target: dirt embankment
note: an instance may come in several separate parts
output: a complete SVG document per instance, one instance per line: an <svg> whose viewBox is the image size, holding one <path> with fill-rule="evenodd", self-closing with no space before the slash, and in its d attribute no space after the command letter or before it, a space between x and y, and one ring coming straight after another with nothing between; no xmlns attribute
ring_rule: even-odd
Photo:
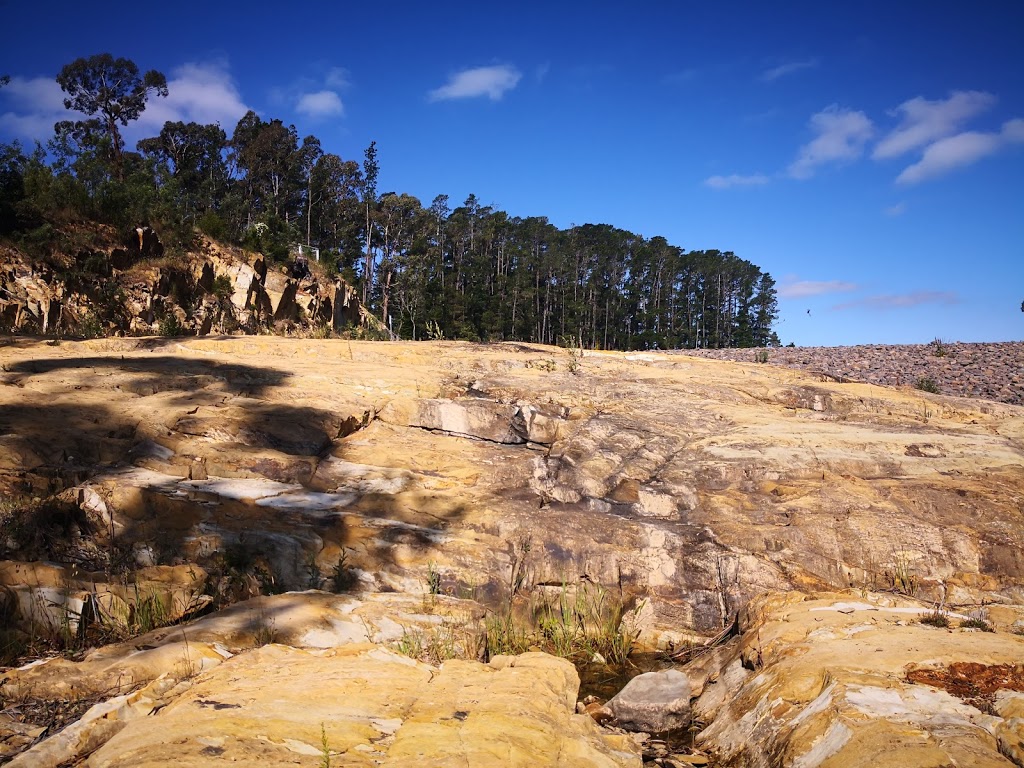
<svg viewBox="0 0 1024 768"><path fill-rule="evenodd" d="M768 364L814 371L838 377L881 385L926 388L932 385L942 394L986 399L1024 406L1024 341L992 343L934 343L919 345L863 345L843 347L804 347L769 349L682 350L685 354L743 362L762 362L766 352Z"/></svg>

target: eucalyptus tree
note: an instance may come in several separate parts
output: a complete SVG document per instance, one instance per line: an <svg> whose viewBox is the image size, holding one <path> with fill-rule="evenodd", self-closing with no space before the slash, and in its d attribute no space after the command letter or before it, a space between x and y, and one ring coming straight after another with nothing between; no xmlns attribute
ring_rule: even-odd
<svg viewBox="0 0 1024 768"><path fill-rule="evenodd" d="M141 76L135 62L124 58L114 58L109 52L85 58L80 58L62 68L56 79L61 88L67 95L63 102L66 109L78 111L91 119L73 122L75 130L99 134L108 153L114 177L123 180L123 165L124 145L119 126L124 126L140 117L150 97L155 96L167 97L168 91L165 75L153 69Z"/></svg>
<svg viewBox="0 0 1024 768"><path fill-rule="evenodd" d="M365 209L365 228L364 235L366 248L363 275L363 304L367 303L371 286L373 282L373 260L372 251L373 229L373 212L376 208L377 196L377 183L379 168L377 157L376 142L372 141L364 152L363 175L363 202Z"/></svg>
<svg viewBox="0 0 1024 768"><path fill-rule="evenodd" d="M156 178L168 196L178 207L184 219L193 222L206 211L215 210L226 192L229 180L228 167L224 156L227 146L227 136L220 126L167 121L158 136L141 140L137 144L137 149L154 163Z"/></svg>

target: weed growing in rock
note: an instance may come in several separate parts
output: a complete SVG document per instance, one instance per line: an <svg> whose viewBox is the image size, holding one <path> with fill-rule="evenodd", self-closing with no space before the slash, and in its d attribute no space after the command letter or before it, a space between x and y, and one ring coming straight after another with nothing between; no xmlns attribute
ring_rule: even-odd
<svg viewBox="0 0 1024 768"><path fill-rule="evenodd" d="M331 587L333 592L338 593L346 592L358 583L358 577L353 568L347 564L347 553L342 549L337 563L334 568L331 577Z"/></svg>
<svg viewBox="0 0 1024 768"><path fill-rule="evenodd" d="M603 586L586 581L573 584L564 583L559 591L553 595L533 590L527 606L517 605L513 597L504 610L489 617L486 621L488 655L521 653L532 648L538 648L552 654L575 661L589 661L599 657L612 664L624 664L632 652L639 631L631 628L637 622L623 621L624 614L638 615L644 604L639 604L630 611L625 610L621 598L615 600Z"/></svg>
<svg viewBox="0 0 1024 768"><path fill-rule="evenodd" d="M428 562L427 584L427 588L430 595L439 595L441 592L441 575L433 561Z"/></svg>
<svg viewBox="0 0 1024 768"><path fill-rule="evenodd" d="M182 325L173 313L168 313L159 321L158 330L160 335L166 337L177 337L184 336L187 332L186 328Z"/></svg>
<svg viewBox="0 0 1024 768"><path fill-rule="evenodd" d="M961 621L959 627L965 629L977 629L985 632L994 633L995 631L991 624L983 618L973 616Z"/></svg>
<svg viewBox="0 0 1024 768"><path fill-rule="evenodd" d="M933 394L940 394L940 389L936 381L929 377L920 377L915 384L915 388L922 391Z"/></svg>
<svg viewBox="0 0 1024 768"><path fill-rule="evenodd" d="M919 584L917 576L913 571L909 554L904 550L899 550L892 553L893 562L892 571L886 571L885 577L891 590L910 596L916 595Z"/></svg>
<svg viewBox="0 0 1024 768"><path fill-rule="evenodd" d="M919 623L939 628L947 628L951 625L948 617L937 604L931 611L923 615L919 619Z"/></svg>
<svg viewBox="0 0 1024 768"><path fill-rule="evenodd" d="M937 357L947 357L950 353L950 349L947 343L937 336L930 345L933 346L933 354Z"/></svg>
<svg viewBox="0 0 1024 768"><path fill-rule="evenodd" d="M582 340L570 335L562 335L558 341L558 345L566 349L569 356L569 361L567 364L567 368L571 374L579 374L582 369L583 351Z"/></svg>
<svg viewBox="0 0 1024 768"><path fill-rule="evenodd" d="M261 607L253 616L250 622L250 627L253 632L254 647L261 647L276 642L276 635L275 622L272 617L268 617L264 610Z"/></svg>
<svg viewBox="0 0 1024 768"><path fill-rule="evenodd" d="M311 553L307 558L305 564L305 568L307 575L307 584L310 589L320 589L323 577L316 559L316 555Z"/></svg>
<svg viewBox="0 0 1024 768"><path fill-rule="evenodd" d="M767 349L760 349L755 351L754 356L754 362L762 364L765 364L769 362L769 353Z"/></svg>
<svg viewBox="0 0 1024 768"><path fill-rule="evenodd" d="M319 768L331 768L331 753L327 737L324 723L321 721L321 754Z"/></svg>
<svg viewBox="0 0 1024 768"><path fill-rule="evenodd" d="M395 642L394 649L403 655L432 664L438 665L449 659L460 658L478 658L479 637L472 632L464 629L462 624L456 624L446 621L441 626L429 631L403 629L402 637Z"/></svg>
<svg viewBox="0 0 1024 768"><path fill-rule="evenodd" d="M129 625L133 633L142 634L171 623L171 618L165 605L158 595L139 596L137 587L136 589L136 600L131 609Z"/></svg>

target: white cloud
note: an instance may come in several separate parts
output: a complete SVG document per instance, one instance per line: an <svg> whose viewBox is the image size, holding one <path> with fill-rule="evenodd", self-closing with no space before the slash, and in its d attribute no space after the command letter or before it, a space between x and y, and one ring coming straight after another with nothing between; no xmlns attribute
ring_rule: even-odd
<svg viewBox="0 0 1024 768"><path fill-rule="evenodd" d="M65 109L63 102L65 95L54 78L40 77L27 78L18 76L11 76L9 84L0 90L0 99L11 105L11 109L0 114L0 132L13 137L45 141L52 135L54 123L62 120L83 118L82 114Z"/></svg>
<svg viewBox="0 0 1024 768"><path fill-rule="evenodd" d="M771 82L783 77L803 70L816 68L819 62L816 58L804 60L789 62L765 71L760 74L758 79L764 82Z"/></svg>
<svg viewBox="0 0 1024 768"><path fill-rule="evenodd" d="M296 106L296 111L312 118L319 118L343 114L343 105L340 98L333 90L323 90L318 92L304 94L300 97Z"/></svg>
<svg viewBox="0 0 1024 768"><path fill-rule="evenodd" d="M959 302L959 298L956 293L947 291L919 291L905 294L885 295L878 295L836 305L831 309L840 310L863 308L869 309L884 310L909 308L927 304L952 305Z"/></svg>
<svg viewBox="0 0 1024 768"><path fill-rule="evenodd" d="M770 178L762 174L755 174L746 176L737 174L732 174L728 176L715 175L708 178L704 181L705 185L714 189L725 189L736 186L755 186L767 184Z"/></svg>
<svg viewBox="0 0 1024 768"><path fill-rule="evenodd" d="M893 114L902 114L901 123L878 143L872 155L876 160L896 157L957 132L966 121L993 106L997 98L990 93L977 91L954 91L947 100L932 101L919 97L906 101L895 110Z"/></svg>
<svg viewBox="0 0 1024 768"><path fill-rule="evenodd" d="M941 139L928 146L920 160L904 169L896 179L897 184L914 184L971 164L985 157L996 153L1011 144L1024 142L1024 119L1014 119L1004 123L1000 132L967 132Z"/></svg>
<svg viewBox="0 0 1024 768"><path fill-rule="evenodd" d="M151 98L137 124L139 129L151 133L158 132L167 121L196 122L202 124L218 123L230 135L238 121L249 109L241 99L238 89L224 62L187 63L173 70L168 82L168 96L164 98Z"/></svg>
<svg viewBox="0 0 1024 768"><path fill-rule="evenodd" d="M902 201L884 209L885 216L896 217L901 215L907 211L907 203Z"/></svg>
<svg viewBox="0 0 1024 768"><path fill-rule="evenodd" d="M782 285L778 292L780 297L789 299L815 296L824 294L850 292L858 290L860 286L852 282L838 280L824 281L816 281L800 280Z"/></svg>
<svg viewBox="0 0 1024 768"><path fill-rule="evenodd" d="M797 159L790 165L788 172L793 178L804 179L813 176L819 166L829 163L848 161L858 158L863 153L864 147L873 134L872 122L863 112L845 109L834 104L812 116L810 122L812 128L818 135L809 143L801 147Z"/></svg>
<svg viewBox="0 0 1024 768"><path fill-rule="evenodd" d="M508 65L495 65L464 70L451 76L446 84L428 93L429 101L437 101L487 96L493 101L500 100L505 92L515 87L521 78L521 74L515 67Z"/></svg>

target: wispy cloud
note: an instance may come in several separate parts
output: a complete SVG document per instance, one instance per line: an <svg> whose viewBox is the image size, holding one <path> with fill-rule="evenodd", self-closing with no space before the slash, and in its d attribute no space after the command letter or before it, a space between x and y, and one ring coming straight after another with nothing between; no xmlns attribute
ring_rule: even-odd
<svg viewBox="0 0 1024 768"><path fill-rule="evenodd" d="M900 216L906 212L907 208L907 203L902 201L900 202L888 207L883 210L884 214L891 217L896 217Z"/></svg>
<svg viewBox="0 0 1024 768"><path fill-rule="evenodd" d="M900 124L879 141L871 155L877 160L896 157L957 132L964 123L994 105L997 97L989 93L978 91L954 91L947 99L932 101L919 97L904 102L892 112L902 116Z"/></svg>
<svg viewBox="0 0 1024 768"><path fill-rule="evenodd" d="M1024 142L1024 119L1016 119L1005 122L999 132L965 132L939 140L928 146L920 160L904 169L895 180L899 184L913 184L942 175L958 168L970 165L987 156L995 154L1011 144Z"/></svg>
<svg viewBox="0 0 1024 768"><path fill-rule="evenodd" d="M837 280L823 281L798 280L784 284L780 287L778 292L780 297L789 299L807 297L833 293L845 293L859 290L860 286L853 282Z"/></svg>
<svg viewBox="0 0 1024 768"><path fill-rule="evenodd" d="M342 90L346 88L351 84L350 77L348 70L340 67L335 67L328 70L324 78L324 83L326 87L332 90Z"/></svg>
<svg viewBox="0 0 1024 768"><path fill-rule="evenodd" d="M706 179L703 183L707 186L714 189L725 189L738 186L759 186L769 183L769 177L762 174L744 175L732 174L727 176L718 175L714 175Z"/></svg>
<svg viewBox="0 0 1024 768"><path fill-rule="evenodd" d="M693 81L697 76L698 70L691 68L676 71L668 74L663 77L663 83L670 85L682 85Z"/></svg>
<svg viewBox="0 0 1024 768"><path fill-rule="evenodd" d="M838 304L832 307L833 310L865 309L888 310L910 308L927 304L950 305L956 304L960 301L956 293L947 291L920 291L903 294L893 294L872 296L845 303Z"/></svg>
<svg viewBox="0 0 1024 768"><path fill-rule="evenodd" d="M323 90L317 92L302 94L296 105L296 111L313 119L342 115L344 111L342 102L338 94L331 90Z"/></svg>
<svg viewBox="0 0 1024 768"><path fill-rule="evenodd" d="M522 76L518 69L510 65L495 65L464 70L452 75L446 84L429 92L427 97L431 101L441 101L486 96L493 101L500 100L505 93L517 85Z"/></svg>
<svg viewBox="0 0 1024 768"><path fill-rule="evenodd" d="M763 82L772 82L778 79L804 70L816 68L819 63L817 58L788 62L764 71L757 78Z"/></svg>
<svg viewBox="0 0 1024 768"><path fill-rule="evenodd" d="M813 176L820 166L831 163L846 162L862 156L866 144L874 132L872 122L863 112L846 109L834 104L811 117L810 124L817 136L799 150L797 158L788 168L789 175L794 178L803 179Z"/></svg>

